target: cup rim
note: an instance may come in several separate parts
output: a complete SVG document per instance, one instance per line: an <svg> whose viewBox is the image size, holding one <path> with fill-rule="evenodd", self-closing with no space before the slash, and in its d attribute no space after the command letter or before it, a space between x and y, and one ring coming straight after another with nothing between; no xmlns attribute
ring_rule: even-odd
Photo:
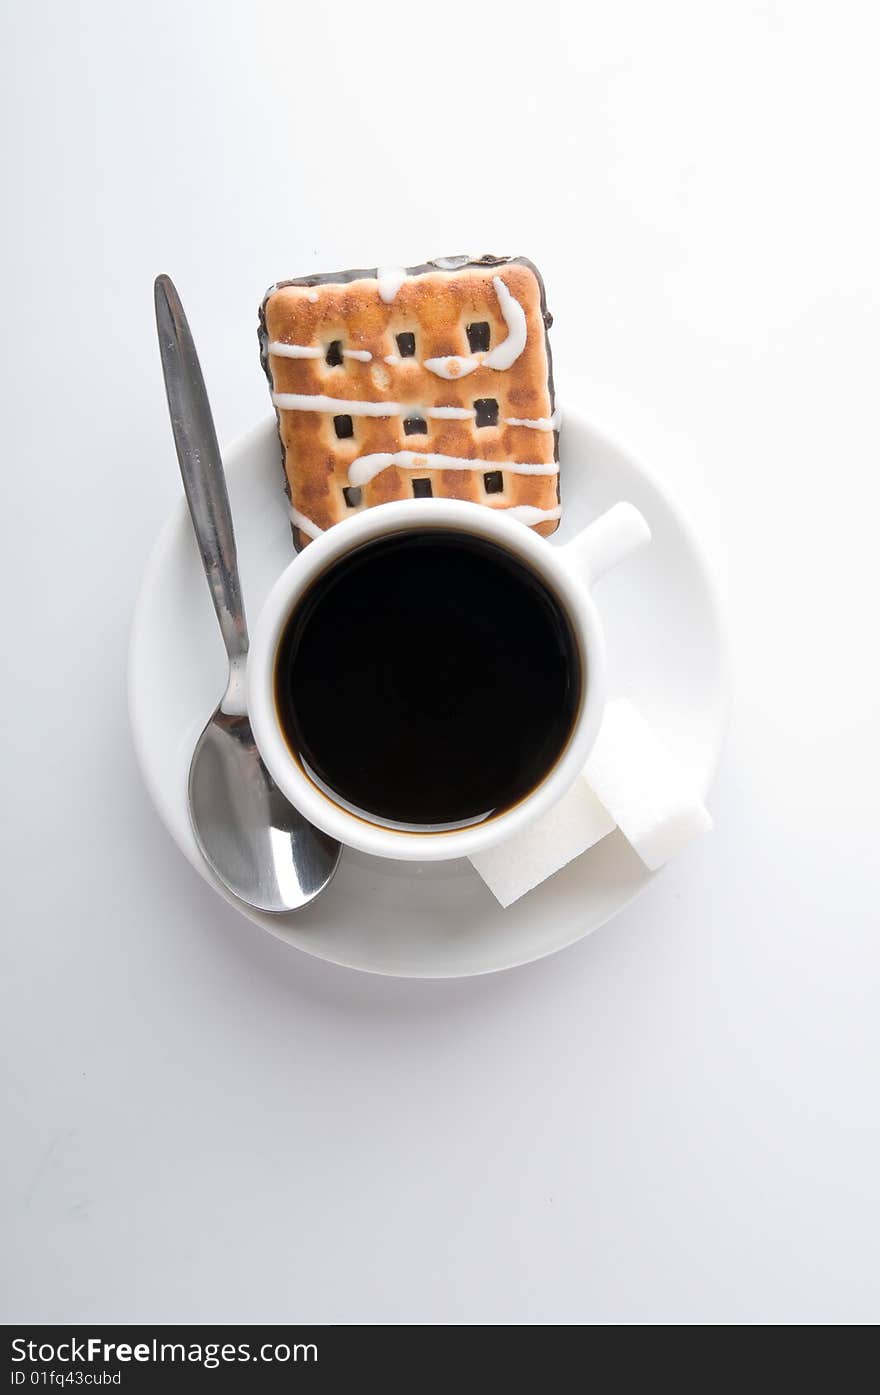
<svg viewBox="0 0 880 1395"><path fill-rule="evenodd" d="M547 812L564 795L582 771L599 729L605 694L605 649L602 628L585 581L579 579L564 558L564 548L554 547L527 526L479 503L434 498L393 501L364 511L326 531L294 557L272 586L257 619L247 663L247 707L256 743L267 768L284 794L311 823L342 843L372 855L407 861L437 861L471 856L516 835ZM565 749L538 785L515 805L483 823L462 829L434 832L399 830L376 824L341 807L311 780L289 749L277 718L274 688L276 654L281 635L296 604L317 577L343 555L366 541L415 528L451 528L496 541L534 568L564 605L579 647L583 671L588 674L579 713Z"/></svg>

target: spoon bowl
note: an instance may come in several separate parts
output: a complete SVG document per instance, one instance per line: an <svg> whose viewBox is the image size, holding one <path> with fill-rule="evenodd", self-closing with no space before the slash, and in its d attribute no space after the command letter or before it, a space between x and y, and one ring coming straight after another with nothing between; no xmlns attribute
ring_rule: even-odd
<svg viewBox="0 0 880 1395"><path fill-rule="evenodd" d="M203 855L223 884L251 906L272 913L282 913L305 905L326 886L336 869L342 848L338 842L306 822L275 785L256 748L248 717L226 714L218 707L197 743L189 771L189 800L193 830Z"/></svg>

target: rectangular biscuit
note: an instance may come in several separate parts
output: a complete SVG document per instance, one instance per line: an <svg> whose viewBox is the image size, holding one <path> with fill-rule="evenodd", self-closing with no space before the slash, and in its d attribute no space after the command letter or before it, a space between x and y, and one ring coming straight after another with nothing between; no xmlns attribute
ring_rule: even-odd
<svg viewBox="0 0 880 1395"><path fill-rule="evenodd" d="M559 522L558 429L547 330L551 322L539 273L526 258L442 258L410 269L381 268L311 276L276 284L265 294L260 313L260 348L277 415L296 549L354 512L392 500L430 496L471 500L506 512L548 536Z"/></svg>

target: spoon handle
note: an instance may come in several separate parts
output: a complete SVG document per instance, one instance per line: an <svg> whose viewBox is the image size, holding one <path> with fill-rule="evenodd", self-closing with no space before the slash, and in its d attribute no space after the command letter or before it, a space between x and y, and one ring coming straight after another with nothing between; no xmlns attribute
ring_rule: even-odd
<svg viewBox="0 0 880 1395"><path fill-rule="evenodd" d="M177 291L168 275L159 275L154 286L156 317L162 365L174 439L188 506L234 679L240 676L248 648L248 635L238 572L236 546L223 465L205 384L189 326Z"/></svg>

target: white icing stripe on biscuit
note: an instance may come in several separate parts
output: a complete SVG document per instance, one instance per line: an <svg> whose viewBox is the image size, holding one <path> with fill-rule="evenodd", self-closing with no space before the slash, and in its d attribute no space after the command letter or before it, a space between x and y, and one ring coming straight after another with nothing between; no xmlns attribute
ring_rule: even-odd
<svg viewBox="0 0 880 1395"><path fill-rule="evenodd" d="M522 306L514 297L500 276L494 276L493 281L502 315L508 330L507 338L486 354L483 359L484 366L497 370L508 370L522 353L527 343L527 329L525 313Z"/></svg>
<svg viewBox="0 0 880 1395"><path fill-rule="evenodd" d="M555 411L550 418L525 419L509 418L504 418L504 424L510 426L520 426L542 431L554 431L559 429L560 421L559 411Z"/></svg>
<svg viewBox="0 0 880 1395"><path fill-rule="evenodd" d="M271 397L274 404L283 410L293 410L322 412L372 417L389 417L401 415L407 409L397 402L379 402L348 399L329 396L274 392Z"/></svg>
<svg viewBox="0 0 880 1395"><path fill-rule="evenodd" d="M286 343L279 341L273 341L269 343L269 353L275 356L296 359L312 359L322 357L325 351L319 346L312 346Z"/></svg>
<svg viewBox="0 0 880 1395"><path fill-rule="evenodd" d="M497 511L505 511L509 517L530 526L549 520L555 520L561 518L561 506L548 509L543 509L528 505L512 505Z"/></svg>
<svg viewBox="0 0 880 1395"><path fill-rule="evenodd" d="M445 406L423 408L416 404L402 404L394 402L374 402L324 396L283 393L273 393L272 401L283 410L296 410L379 417L405 416L468 420L476 415L473 409Z"/></svg>
<svg viewBox="0 0 880 1395"><path fill-rule="evenodd" d="M407 278L407 273L403 268L395 267L382 267L377 269L377 278L378 290L380 297L384 303L392 303L395 298L400 287Z"/></svg>
<svg viewBox="0 0 880 1395"><path fill-rule="evenodd" d="M292 523L308 536L313 539L321 535L324 531L310 519L292 506L290 506L289 513Z"/></svg>
<svg viewBox="0 0 880 1395"><path fill-rule="evenodd" d="M447 356L425 360L423 364L424 368L441 378L448 380L455 380L467 376L480 366L480 359L476 357Z"/></svg>
<svg viewBox="0 0 880 1395"><path fill-rule="evenodd" d="M348 473L349 483L354 486L364 486L385 469L394 466L411 469L467 470L474 471L503 471L524 475L558 475L558 463L535 463L499 461L458 457L434 453L425 453L405 450L392 453L380 452L359 457L350 464Z"/></svg>
<svg viewBox="0 0 880 1395"><path fill-rule="evenodd" d="M270 355L295 359L318 359L324 356L325 350L322 346L303 345L286 343L281 341L271 341L268 346ZM364 350L343 349L343 356L363 362L369 362L372 358L371 352Z"/></svg>

